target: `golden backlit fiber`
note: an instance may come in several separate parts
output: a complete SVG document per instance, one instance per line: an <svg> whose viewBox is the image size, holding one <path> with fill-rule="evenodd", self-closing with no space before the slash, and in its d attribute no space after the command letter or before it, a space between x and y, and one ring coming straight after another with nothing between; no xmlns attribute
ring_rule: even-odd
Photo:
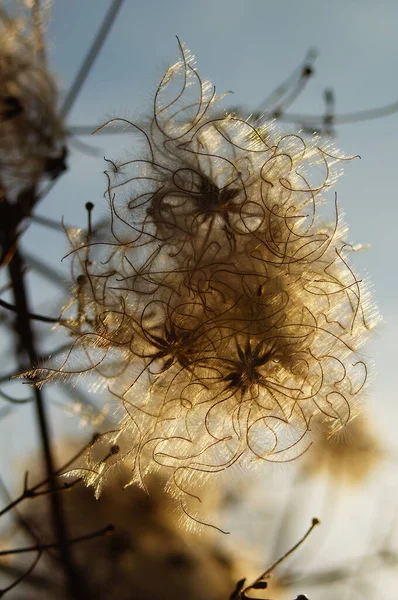
<svg viewBox="0 0 398 600"><path fill-rule="evenodd" d="M213 108L219 99L211 85L200 78L190 53L180 45L181 59L167 70L154 96L152 116L139 126L124 119L114 119L105 126L123 123L131 132L133 149L125 160L106 160L107 193L111 215L109 232L98 234L69 230L75 294L63 313L63 327L70 329L71 348L62 361L34 369L29 375L39 384L54 378L87 376L105 404L112 395L119 425L99 437L87 455L87 470L79 471L98 494L107 475L120 463L129 465L133 481L143 485L147 474L159 470L167 478L170 491L183 501L202 480L237 463L247 465L261 461L289 461L303 453L311 442L311 420L320 417L329 436L346 425L357 412L368 369L358 352L377 316L364 287L348 264L353 247L346 241L347 229L341 221L333 189L341 162L348 160L314 138L283 134L267 121L257 127L233 115L217 116ZM329 224L319 213L320 204L334 201L334 218Z"/></svg>

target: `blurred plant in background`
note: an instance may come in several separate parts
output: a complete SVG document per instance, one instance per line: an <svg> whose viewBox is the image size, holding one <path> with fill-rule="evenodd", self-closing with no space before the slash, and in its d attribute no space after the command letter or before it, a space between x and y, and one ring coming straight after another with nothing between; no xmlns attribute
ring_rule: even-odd
<svg viewBox="0 0 398 600"><path fill-rule="evenodd" d="M331 134L335 123L380 116L398 109L396 105L352 115L335 116L333 91L325 92L326 113L309 122L286 112L313 75L314 52L250 117L242 106L220 113L213 88L199 76L187 51L167 72L156 93L153 118L136 124L114 118L114 132L135 133L135 155L123 161L107 159L108 198L112 215L94 223L92 203L87 203L87 229L65 228L72 245L73 298L58 318L30 311L25 284L26 267L18 243L29 219L57 230L60 225L31 213L66 167L66 136L93 130L64 124L123 2L113 1L61 107L52 77L47 72L41 4L36 0L15 19L2 7L0 127L1 233L3 274L8 268L3 287L5 340L15 345L15 364L1 378L5 417L10 407L34 401L45 466L44 476L34 460L26 465L41 481L34 485L26 474L22 495L6 499L0 569L7 578L2 593L17 598L235 598L303 598L303 586L327 599L346 591L366 595L374 592L362 573L396 564L396 552L384 538L375 543L363 562L310 566L311 549L297 549L297 570L291 567L290 549L299 544L309 511L318 510L317 499L323 493L313 475L322 471L337 495L346 478L359 485L383 459L383 449L368 421L354 418L368 369L357 352L374 317L362 284L348 265L346 254L352 251L337 211L331 226L317 213L320 195L337 177L335 163L342 160L324 139L309 139L314 133ZM20 386L9 376L30 370L31 377L40 381L57 376L61 381L52 393L68 395L72 412L101 433L71 462L65 447L57 452L63 468L55 467L48 414L41 388L33 387L33 397L20 397ZM261 475L273 481L271 487L242 472L235 463L250 464L251 458L289 461L312 444L311 448L289 468L289 479L266 468ZM206 526L201 535L181 529L175 498L191 524ZM294 134L280 135L268 119L295 122ZM105 472L116 472L97 501L82 479L101 490ZM216 488L197 477L207 471L219 472ZM65 286L62 276L35 265L55 285ZM311 552L318 552L323 543L322 527L317 530ZM219 529L240 531L226 542ZM65 376L82 374L73 389ZM90 399L86 392L88 381L95 393ZM50 332L50 324L61 324L57 332ZM67 471L73 480L57 477ZM30 563L17 557L34 556Z"/></svg>
<svg viewBox="0 0 398 600"><path fill-rule="evenodd" d="M30 23L23 19L11 18L4 9L0 6L0 93L0 145L1 201L0 205L2 257L1 262L3 266L9 263L12 257L23 220L29 217L38 198L38 187L44 178L56 178L65 168L64 161L66 157L65 136L61 120L57 113L58 95L55 82L47 69L41 18L37 8L32 10Z"/></svg>

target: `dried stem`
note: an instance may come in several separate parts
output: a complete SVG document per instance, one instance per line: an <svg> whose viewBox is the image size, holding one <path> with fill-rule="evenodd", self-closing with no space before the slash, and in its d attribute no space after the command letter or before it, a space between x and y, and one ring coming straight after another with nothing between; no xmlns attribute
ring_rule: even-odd
<svg viewBox="0 0 398 600"><path fill-rule="evenodd" d="M0 511L0 517L12 509L25 499L35 497L56 491L56 492L68 489L77 483L79 480L74 481L70 483L66 483L61 487L57 487L56 490L47 490L39 492L38 490L49 482L48 477L35 485L30 487L28 485L28 472L25 472L23 492L16 498ZM55 476L58 476L62 473L69 467L92 445L93 441L96 437L96 434L91 441L81 449L59 469L55 472Z"/></svg>
<svg viewBox="0 0 398 600"><path fill-rule="evenodd" d="M28 315L30 319L48 323L58 323L60 319L56 318L50 317L44 315L40 315L35 313L29 313ZM0 300L0 306L4 308L13 312L17 312L17 307L1 299Z"/></svg>
<svg viewBox="0 0 398 600"><path fill-rule="evenodd" d="M25 547L0 551L0 556L9 556L7 555L26 553L37 551L40 552L54 548L58 548L59 547L58 543L48 543L46 544L40 544L32 546ZM104 535L113 531L113 525L107 525L107 526L90 534L88 534L67 540L67 546L77 543L90 540ZM80 596L72 596L72 598L87 598L87 596L78 595Z"/></svg>
<svg viewBox="0 0 398 600"><path fill-rule="evenodd" d="M23 360L28 360L30 364L36 364L38 357L35 347L33 331L31 327L26 289L23 275L24 269L23 260L17 248L8 266L13 288L14 301L17 312L17 332L21 349L26 355ZM50 493L49 498L53 524L61 557L65 572L70 597L77 600L89 598L84 591L73 559L68 540L67 527L64 516L61 497L56 493ZM34 394L38 424L44 459L50 490L54 492L58 490L50 440L50 432L43 397L41 390L34 388Z"/></svg>
<svg viewBox="0 0 398 600"><path fill-rule="evenodd" d="M102 24L97 33L87 54L82 63L74 81L71 86L60 110L60 114L63 119L68 115L88 75L91 68L99 53L102 46L106 39L119 10L124 0L113 0L113 1L104 19Z"/></svg>

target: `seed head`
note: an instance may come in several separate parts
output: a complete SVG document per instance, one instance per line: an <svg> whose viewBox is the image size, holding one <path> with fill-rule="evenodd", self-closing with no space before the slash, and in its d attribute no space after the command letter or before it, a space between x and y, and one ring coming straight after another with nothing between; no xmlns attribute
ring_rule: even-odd
<svg viewBox="0 0 398 600"><path fill-rule="evenodd" d="M60 120L57 115L57 92L55 83L47 68L43 54L42 39L37 30L42 24L36 23L32 24L22 18L10 16L0 5L0 187L8 202L16 202L19 194L24 190L33 188L45 174L51 178L64 169L65 152L63 148L64 131Z"/></svg>
<svg viewBox="0 0 398 600"><path fill-rule="evenodd" d="M330 224L321 218L318 207L337 178L336 164L348 160L314 138L283 134L266 121L258 127L233 115L217 116L213 106L219 101L212 86L200 78L189 52L180 45L181 59L167 71L155 93L152 118L140 125L122 120L135 137L135 152L125 161L107 160L107 193L111 210L110 235L107 239L88 238L81 232L71 234L75 295L64 315L73 340L72 348L60 365L33 370L31 375L39 384L51 378L89 373L106 384L118 407L120 423L116 430L103 435L90 454L85 480L99 491L106 475L120 462L130 464L133 480L143 484L147 473L159 470L169 476L169 488L177 494L191 491L201 479L238 463L290 460L304 452L311 442L309 433L314 416L322 419L329 434L345 426L358 411L360 393L367 377L367 366L357 353L375 319L364 287L349 265L350 245L335 202L334 217ZM117 443L121 451L104 462L107 446Z"/></svg>

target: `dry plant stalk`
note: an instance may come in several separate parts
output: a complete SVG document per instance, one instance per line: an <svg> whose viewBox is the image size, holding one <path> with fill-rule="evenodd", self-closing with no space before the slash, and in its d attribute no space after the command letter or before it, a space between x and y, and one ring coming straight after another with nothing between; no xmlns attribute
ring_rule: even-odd
<svg viewBox="0 0 398 600"><path fill-rule="evenodd" d="M118 465L127 464L132 472L131 481L145 487L145 476L159 470L168 480L168 489L182 501L212 474L238 463L248 465L266 461L288 461L304 453L311 441L311 420L320 416L329 436L343 427L358 413L360 394L367 377L367 366L358 352L378 317L365 289L349 265L350 245L336 205L333 223L324 222L318 208L337 176L336 165L347 159L316 139L283 134L267 121L259 126L230 114L220 117L213 112L219 98L210 83L200 78L190 53L180 44L181 59L167 70L154 96L153 116L141 127L123 119L112 119L107 125L123 123L136 136L134 153L123 161L107 160L107 194L111 210L110 233L101 238L88 231L67 231L72 245L74 296L62 313L62 327L68 328L73 342L62 362L39 366L28 373L38 386L52 379L91 377L98 394L115 399L119 427L102 435L88 452L86 468L78 471L99 495L104 481Z"/></svg>
<svg viewBox="0 0 398 600"><path fill-rule="evenodd" d="M22 3L17 3L22 17L11 16L0 2L0 247L0 266L8 266L9 282L2 291L12 290L14 305L3 302L3 306L10 307L17 315L15 330L17 342L16 357L20 371L37 362L37 355L35 335L30 322L31 316L24 277L25 267L23 258L18 248L18 240L25 222L40 199L40 186L46 178L55 179L65 168L66 153L63 126L57 112L57 92L54 80L47 69L40 6L39 2L33 2L24 13ZM50 490L49 499L55 541L50 546L58 548L63 566L66 586L71 596L77 599L88 596L83 594L84 582L80 582L69 547L70 542L59 496L55 492L57 487L46 408L41 391L37 389L33 393L38 428ZM37 543L33 546L3 550L4 555L35 550L38 554L27 570L0 592L4 595L16 586L35 569L44 548ZM13 398L0 391L2 398L12 402Z"/></svg>
<svg viewBox="0 0 398 600"><path fill-rule="evenodd" d="M43 174L51 173L55 162L59 162L60 150L64 140L64 132L62 124L57 115L57 90L53 78L49 73L35 33L24 20L9 16L0 5L0 37L1 41L0 54L0 167L3 186L7 189L8 196L15 196L21 187L31 187L39 182Z"/></svg>

